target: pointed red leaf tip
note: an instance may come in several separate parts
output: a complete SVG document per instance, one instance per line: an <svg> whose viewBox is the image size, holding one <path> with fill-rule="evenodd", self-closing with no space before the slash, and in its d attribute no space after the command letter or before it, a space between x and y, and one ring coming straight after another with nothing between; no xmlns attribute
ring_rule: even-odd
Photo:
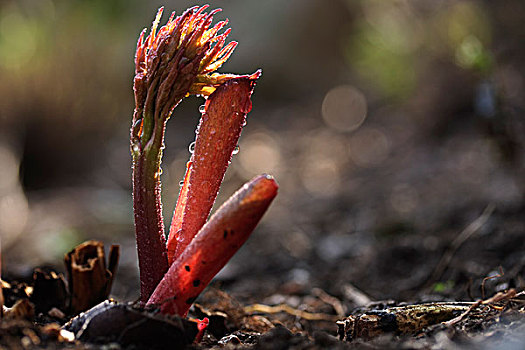
<svg viewBox="0 0 525 350"><path fill-rule="evenodd" d="M210 213L226 171L238 142L243 126L246 122L246 115L251 109L251 102L250 98L256 81L261 73L259 71L251 75L230 80L222 84L209 97L206 102L205 109L198 128L194 152L188 165L184 181L180 191L179 198L173 215L167 247L168 253L168 263L170 264L181 254L204 224Z"/></svg>
<svg viewBox="0 0 525 350"><path fill-rule="evenodd" d="M260 175L246 184L221 206L172 265L148 301L147 305L160 307L161 312L167 314L177 314L184 316L193 302L212 279L223 267L248 238L277 194L278 186L274 179L268 175Z"/></svg>
<svg viewBox="0 0 525 350"><path fill-rule="evenodd" d="M208 96L215 90L217 86L228 80L238 76L230 74L221 74L215 72L231 55L237 43L233 42L226 44L226 40L231 30L225 30L221 35L220 31L227 24L227 20L219 22L212 27L213 18L221 9L213 10L209 13L205 12L209 5L191 7L176 18L173 12L166 24L160 27L160 23L164 8L159 9L151 28L150 33L146 36L146 30L142 31L138 40L135 55L135 76L134 80L135 102L136 106L132 125L140 126L143 112L152 113L164 120L170 116L174 108L187 93ZM136 131L134 136L142 136ZM147 138L151 136L146 132Z"/></svg>

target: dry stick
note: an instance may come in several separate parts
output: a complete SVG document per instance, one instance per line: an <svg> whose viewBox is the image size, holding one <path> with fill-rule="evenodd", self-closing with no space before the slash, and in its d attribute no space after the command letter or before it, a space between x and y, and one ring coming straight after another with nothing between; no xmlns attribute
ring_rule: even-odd
<svg viewBox="0 0 525 350"><path fill-rule="evenodd" d="M326 314L320 313L313 313L300 310L294 308L286 304L281 304L273 306L270 306L262 304L255 304L244 307L243 311L250 314L255 313L275 314L276 313L284 312L297 317L310 321L335 321L340 319L340 316Z"/></svg>
<svg viewBox="0 0 525 350"><path fill-rule="evenodd" d="M499 274L494 275L486 277L482 280L481 289L481 295L482 299L485 299L485 283L489 280L490 280L503 277L504 276L504 272L502 266L499 266Z"/></svg>
<svg viewBox="0 0 525 350"><path fill-rule="evenodd" d="M426 285L428 287L435 281L439 280L449 265L454 255L461 246L475 233L485 224L493 212L496 207L492 203L488 205L480 216L466 227L452 242L449 248L445 252L442 257L428 281Z"/></svg>
<svg viewBox="0 0 525 350"><path fill-rule="evenodd" d="M481 299L476 302L469 307L465 312L458 316L448 321L443 323L444 325L448 326L452 326L465 319L473 310L481 305L490 305L497 302L504 300L508 300L515 297L517 294L515 289L510 289L506 292L499 292L492 297L486 300Z"/></svg>
<svg viewBox="0 0 525 350"><path fill-rule="evenodd" d="M320 288L312 288L312 293L320 299L320 300L329 305L333 308L337 315L341 317L345 316L345 313L344 308L340 300L337 298L329 294Z"/></svg>
<svg viewBox="0 0 525 350"><path fill-rule="evenodd" d="M216 212L172 265L147 302L148 306L159 306L161 313L185 315L196 298L247 239L277 194L277 185L271 176L262 175L253 179L239 190L225 203Z"/></svg>
<svg viewBox="0 0 525 350"><path fill-rule="evenodd" d="M349 283L347 283L342 286L342 291L346 299L353 302L357 306L362 307L368 305L372 302L372 298L356 287Z"/></svg>

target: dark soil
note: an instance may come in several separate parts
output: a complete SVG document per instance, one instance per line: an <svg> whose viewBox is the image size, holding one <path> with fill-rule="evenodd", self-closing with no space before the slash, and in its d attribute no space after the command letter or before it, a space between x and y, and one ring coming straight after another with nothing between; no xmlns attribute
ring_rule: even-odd
<svg viewBox="0 0 525 350"><path fill-rule="evenodd" d="M511 295L496 303L492 303L482 312L467 312L462 319L450 325L439 323L418 329L409 334L401 334L395 330L372 337L341 340L336 322L346 317L408 303L486 300L500 292L514 290L518 293L525 288L525 208L520 197L498 198L499 193L471 193L472 198L463 200L457 193L432 189L431 177L419 174L409 183L433 198L422 198L409 220L400 219L378 201L387 186L393 171L388 172L365 172L361 186L354 188L351 194L341 193L329 200L303 198L302 206L293 206L288 213L294 219L284 219L277 212L270 217L276 221L265 221L246 246L233 260L191 310L190 317L210 319L210 324L200 343L186 346L199 349L210 348L300 349L351 348L379 349L390 348L520 348L525 346L524 297ZM66 341L55 328L48 329L50 323L64 324L70 316L58 317L37 311L34 322L20 320L2 321L0 329L0 345L9 348L98 348L101 342L113 348L149 348L152 344L122 342L123 337L85 337L72 343ZM25 280L6 279L12 286L4 290L7 307L31 294L32 279L29 275ZM433 159L420 156L421 162L403 170L403 154L388 166L396 173L418 172L417 168L429 167ZM136 280L128 275L125 264L114 290L135 289ZM152 339L166 339L168 333L150 333L151 328L137 329ZM435 176L458 176L455 169L437 168ZM491 168L491 173L505 172L512 165L504 162ZM519 170L506 177L502 186L518 182ZM156 317L154 312L144 312L145 318ZM484 189L483 183L474 183L473 188ZM172 325L181 321L160 321ZM161 341L157 348L169 347ZM121 329L128 329L130 325L124 322ZM191 342L188 337L182 344ZM477 139L471 135L466 140Z"/></svg>

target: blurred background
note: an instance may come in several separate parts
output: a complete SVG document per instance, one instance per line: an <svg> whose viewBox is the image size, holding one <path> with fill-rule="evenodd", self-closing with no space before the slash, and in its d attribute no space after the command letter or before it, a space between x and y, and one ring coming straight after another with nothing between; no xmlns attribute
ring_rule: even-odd
<svg viewBox="0 0 525 350"><path fill-rule="evenodd" d="M231 38L240 44L221 71L242 74L264 69L253 97L253 109L218 198L219 205L248 179L265 171L275 176L280 185L279 195L248 243L218 277L224 288L241 298L320 287L335 295L344 295L345 287L352 283L374 298L401 298L425 282L451 241L491 203L496 208L488 223L463 247L433 290L444 293L463 282L483 278L500 266L513 271L505 286L522 284L525 272L524 140L525 4L522 0L477 1L459 0L320 0L208 1L212 8L223 8L214 21L230 18ZM62 255L87 238L120 244L123 250L114 295L130 301L138 296L138 279L132 215L129 128L134 104L132 90L134 48L139 32L150 25L159 6L166 6L164 24L170 11L180 12L201 1L75 0L1 0L0 5L0 225L3 276L28 276L35 266L47 264L62 268ZM162 174L165 218L171 217L196 127L202 98L186 98L168 124Z"/></svg>

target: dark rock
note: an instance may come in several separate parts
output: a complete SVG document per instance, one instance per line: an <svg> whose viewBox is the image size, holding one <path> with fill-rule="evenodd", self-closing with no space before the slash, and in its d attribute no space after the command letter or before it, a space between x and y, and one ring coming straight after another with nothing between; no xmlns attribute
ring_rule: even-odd
<svg viewBox="0 0 525 350"><path fill-rule="evenodd" d="M166 316L147 311L125 304L120 304L109 301L105 301L68 322L63 328L74 333L76 338L86 343L105 343L116 342L123 346L132 346L136 349L148 349L181 348L192 343L198 331L196 323L176 316Z"/></svg>

